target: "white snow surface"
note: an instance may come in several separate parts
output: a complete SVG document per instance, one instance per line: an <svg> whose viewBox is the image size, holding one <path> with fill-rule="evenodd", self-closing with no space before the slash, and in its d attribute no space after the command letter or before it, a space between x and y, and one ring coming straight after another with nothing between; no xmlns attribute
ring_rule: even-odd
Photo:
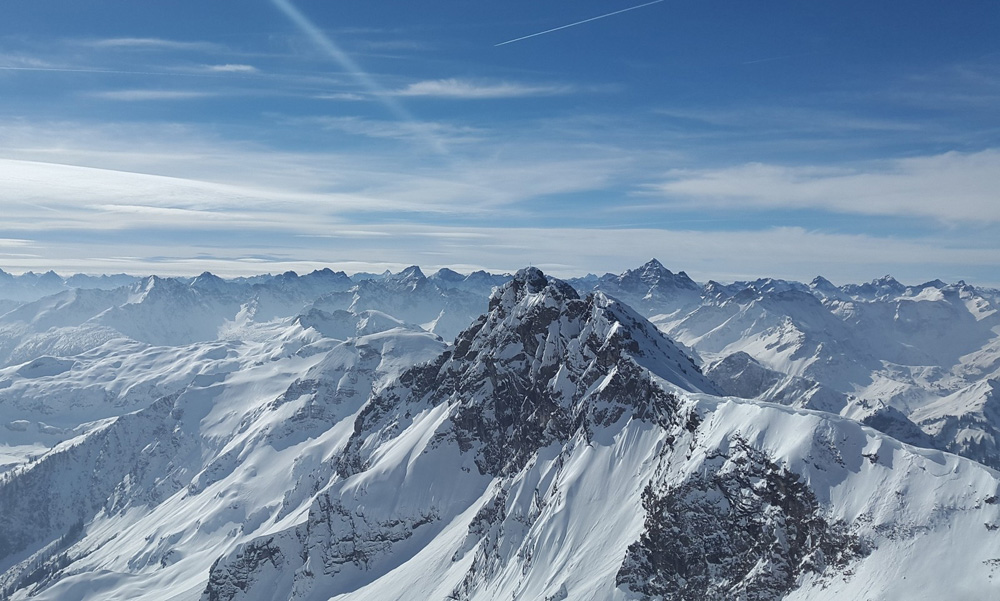
<svg viewBox="0 0 1000 601"><path fill-rule="evenodd" d="M457 393L441 403L401 403L382 429L358 432L375 400L419 378L418 371L457 347L449 341L489 307L484 295L500 285L475 349L480 359L517 360L525 348L518 328L529 314L566 305L541 288L519 295L489 274L464 277L442 271L428 279L417 269L356 284L329 273L233 283L204 274L189 282L151 276L114 289L68 288L38 299L18 287L18 305L0 317L0 599L188 601L218 599L324 601L440 599L495 600L630 600L644 597L619 581L626 558L648 530L644 490L675 491L738 464L741 444L798 477L815 497L820 519L842 528L866 549L844 566L800 574L782 599L987 599L1000 595L1000 474L989 467L1000 439L996 378L1000 373L996 296L963 284L907 287L888 277L854 288L764 280L737 285L700 287L656 263L615 277L610 288L591 297L588 317L556 319L538 339L530 369L555 374L550 385L568 397L576 394L573 368L606 369L578 403L610 387L622 365L604 363L581 350L585 339L637 341L629 360L676 404L658 420L624 413L615 421L546 443L513 473L483 474L470 451L451 438L459 411L491 398ZM978 459L910 445L856 422L881 403L897 409L944 448ZM361 470L343 470L345 450L355 436L363 437ZM698 360L723 365L727 386L719 386L694 367ZM609 297L635 300L638 313ZM747 398L721 396L720 387Z"/></svg>

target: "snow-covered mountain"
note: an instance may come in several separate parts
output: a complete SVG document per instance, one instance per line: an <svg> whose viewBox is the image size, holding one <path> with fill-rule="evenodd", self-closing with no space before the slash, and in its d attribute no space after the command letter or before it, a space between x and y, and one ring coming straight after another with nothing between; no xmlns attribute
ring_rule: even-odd
<svg viewBox="0 0 1000 601"><path fill-rule="evenodd" d="M452 276L438 272L433 278L426 278L418 266L411 266L397 274L391 274L384 277L362 280L348 290L326 294L315 300L311 306L325 310L347 310L356 311L368 309L378 310L411 323L416 323L448 340L452 339L485 309L492 285L488 286L474 273L459 281Z"/></svg>
<svg viewBox="0 0 1000 601"><path fill-rule="evenodd" d="M912 431L912 422L920 423L926 436L910 435L910 441L935 439L934 446L952 450L1000 468L1000 462L949 436L960 436L952 429L940 431L915 412L928 405L948 407L938 413L962 415L967 404L952 396L1000 375L1000 318L995 291L973 287L962 282L950 285L937 280L909 287L888 276L860 285L835 286L820 276L808 284L771 279L723 284L711 281L697 290L655 260L619 276L604 275L591 285L632 302L647 317L685 348L711 372L728 394L839 413L868 424L892 424L893 432ZM990 437L1000 423L986 419L970 424L977 438Z"/></svg>
<svg viewBox="0 0 1000 601"><path fill-rule="evenodd" d="M838 287L817 278L810 285L774 280L700 286L654 262L624 274L576 280L577 289L529 267L512 277L440 271L428 278L415 266L397 274L353 278L330 271L226 280L207 274L191 279L144 278L110 290L71 288L0 315L6 361L0 373L0 598L173 600L610 599L990 599L1000 575L1000 474L983 465L997 462L997 383L992 377L994 296L967 285ZM872 396L897 384L906 392Z"/></svg>
<svg viewBox="0 0 1000 601"><path fill-rule="evenodd" d="M809 379L784 374L766 367L745 352L739 351L706 366L705 374L727 395L750 399L755 399L787 405L839 414L851 401L849 396L826 387Z"/></svg>
<svg viewBox="0 0 1000 601"><path fill-rule="evenodd" d="M691 309L701 303L702 289L682 271L675 274L666 268L657 259L652 259L641 267L626 271L620 275L606 274L600 278L579 280L570 282L581 288L599 290L623 301L636 309L649 315L662 314L673 314Z"/></svg>

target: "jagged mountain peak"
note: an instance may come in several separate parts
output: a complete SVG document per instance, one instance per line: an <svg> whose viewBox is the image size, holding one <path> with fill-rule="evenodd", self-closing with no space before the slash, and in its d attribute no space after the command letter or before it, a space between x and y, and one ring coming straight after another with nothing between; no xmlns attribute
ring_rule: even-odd
<svg viewBox="0 0 1000 601"><path fill-rule="evenodd" d="M683 272L674 273L667 269L658 260L654 259L636 269L628 270L617 276L610 274L601 277L593 287L598 290L602 290L642 311L645 315L652 316L658 313L669 313L684 307L692 306L700 302L703 289Z"/></svg>
<svg viewBox="0 0 1000 601"><path fill-rule="evenodd" d="M658 259L653 258L643 265L638 269L644 272L669 272Z"/></svg>
<svg viewBox="0 0 1000 601"><path fill-rule="evenodd" d="M645 318L626 305L600 291L581 297L576 290L563 281L549 277L535 267L519 270L512 280L495 291L490 301L490 311L456 339L455 358L476 357L518 356L507 348L512 345L520 348L533 369L546 365L555 369L568 351L583 352L588 345L596 352L614 351L619 358L627 356L660 377L690 391L715 391L714 386L703 376L690 358Z"/></svg>
<svg viewBox="0 0 1000 601"><path fill-rule="evenodd" d="M685 272L681 271L675 274L665 267L655 257L637 269L627 271L617 278L620 284L624 286L644 285L655 288L668 287L675 287L692 289L697 288L697 284L690 279Z"/></svg>
<svg viewBox="0 0 1000 601"><path fill-rule="evenodd" d="M348 287L354 283L349 276L343 271L334 271L329 268L324 268L319 270L315 270L301 277L302 281L321 285L342 287Z"/></svg>
<svg viewBox="0 0 1000 601"><path fill-rule="evenodd" d="M808 290L812 293L822 298L833 299L839 299L844 298L843 291L823 276L816 276L808 285Z"/></svg>
<svg viewBox="0 0 1000 601"><path fill-rule="evenodd" d="M317 269L301 277L316 280L333 281L349 281L350 279L348 275L343 271L334 271L328 267L321 269Z"/></svg>
<svg viewBox="0 0 1000 601"><path fill-rule="evenodd" d="M64 279L52 270L50 270L40 275L38 280L40 284L57 285L61 285L64 283Z"/></svg>
<svg viewBox="0 0 1000 601"><path fill-rule="evenodd" d="M581 298L570 285L531 267L519 271L492 295L490 310L456 338L454 348L430 364L416 367L400 377L400 384L378 395L357 421L354 449L341 469L352 474L366 465L360 454L367 436L386 428L399 428L396 415L413 413L400 405L426 403L450 406L453 426L450 434L463 449L479 448L476 461L481 472L497 474L519 469L530 455L553 440L566 440L577 432L612 424L625 417L664 423L672 419L675 400L665 382L691 392L718 392L689 357L638 313L599 291Z"/></svg>
<svg viewBox="0 0 1000 601"><path fill-rule="evenodd" d="M876 300L885 300L900 296L906 292L907 287L898 281L890 275L886 275L863 284L847 284L840 287L841 291L856 298L867 301Z"/></svg>
<svg viewBox="0 0 1000 601"><path fill-rule="evenodd" d="M556 302L560 302L566 299L579 299L579 295L573 287L560 280L546 277L542 271L534 267L528 267L518 271L511 280L494 291L490 298L489 307L490 312L498 310L504 315L530 295L538 295L551 298Z"/></svg>
<svg viewBox="0 0 1000 601"><path fill-rule="evenodd" d="M880 293L900 293L905 291L906 287L892 276L888 274L880 278L873 280L872 284L877 288Z"/></svg>
<svg viewBox="0 0 1000 601"><path fill-rule="evenodd" d="M940 289L947 287L947 284L943 281L939 279L935 279L930 281L928 281L916 287L919 288L924 288L931 287Z"/></svg>
<svg viewBox="0 0 1000 601"><path fill-rule="evenodd" d="M732 293L727 285L722 284L714 280L709 280L705 285L703 289L705 296L711 298L720 299L729 297Z"/></svg>

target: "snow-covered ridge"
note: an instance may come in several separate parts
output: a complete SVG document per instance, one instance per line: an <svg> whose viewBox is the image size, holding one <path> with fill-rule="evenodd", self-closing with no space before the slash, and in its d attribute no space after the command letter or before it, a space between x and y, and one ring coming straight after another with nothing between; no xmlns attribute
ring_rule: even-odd
<svg viewBox="0 0 1000 601"><path fill-rule="evenodd" d="M0 443L0 598L184 600L543 599L698 599L989 598L1000 575L1000 478L982 463L996 462L996 298L974 287L933 282L909 288L885 279L863 289L772 280L702 286L654 261L624 274L565 283L530 268L513 275L404 272L353 278L330 271L228 280L205 274L192 279L146 278L107 290L75 288L16 306L0 318Z"/></svg>

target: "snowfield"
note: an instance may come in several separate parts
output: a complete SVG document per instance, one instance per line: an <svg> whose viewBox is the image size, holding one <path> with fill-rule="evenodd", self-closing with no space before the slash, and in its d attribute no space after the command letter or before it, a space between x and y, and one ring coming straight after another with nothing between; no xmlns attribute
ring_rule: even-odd
<svg viewBox="0 0 1000 601"><path fill-rule="evenodd" d="M986 599L1000 596L1000 412L997 407L1000 348L998 292L936 282L907 287L890 278L838 287L819 277L809 284L772 280L700 285L654 261L628 273L561 282L530 267L508 277L443 270L427 278L419 269L354 278L330 270L224 281L207 273L192 279L8 277L0 288L5 313L0 316L0 599L189 601L532 600L683 600Z"/></svg>

